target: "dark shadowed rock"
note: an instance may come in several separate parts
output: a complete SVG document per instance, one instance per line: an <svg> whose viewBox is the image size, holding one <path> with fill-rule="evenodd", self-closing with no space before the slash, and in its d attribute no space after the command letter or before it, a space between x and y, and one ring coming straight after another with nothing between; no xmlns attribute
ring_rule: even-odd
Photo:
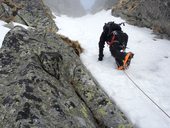
<svg viewBox="0 0 170 128"><path fill-rule="evenodd" d="M168 0L163 0L165 1L159 0L120 0L118 4L112 8L112 14L116 16L120 16L128 20L130 23L141 26L145 26L151 28L157 33L166 34L170 37L170 1Z"/></svg>

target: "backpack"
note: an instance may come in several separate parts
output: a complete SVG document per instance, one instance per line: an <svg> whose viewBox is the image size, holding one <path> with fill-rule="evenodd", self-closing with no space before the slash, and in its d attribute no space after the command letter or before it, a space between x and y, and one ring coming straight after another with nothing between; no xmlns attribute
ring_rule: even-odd
<svg viewBox="0 0 170 128"><path fill-rule="evenodd" d="M105 23L105 25L103 27L103 31L107 32L108 35L112 33L112 32L116 30L121 31L121 29L120 24L117 24L112 21L112 22Z"/></svg>
<svg viewBox="0 0 170 128"><path fill-rule="evenodd" d="M117 24L112 21L112 22L105 23L104 27L103 25L103 29L107 34L107 41L109 45L112 45L115 38L115 40L117 40L120 46L126 47L127 46L128 36L127 34L122 31L121 26L123 24L124 26L124 23L123 23ZM114 35L114 39L113 38Z"/></svg>

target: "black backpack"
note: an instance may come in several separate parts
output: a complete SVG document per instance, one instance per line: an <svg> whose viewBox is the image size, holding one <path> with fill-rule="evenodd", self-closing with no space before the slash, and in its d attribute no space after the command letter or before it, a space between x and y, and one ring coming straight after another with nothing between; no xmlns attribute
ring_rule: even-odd
<svg viewBox="0 0 170 128"><path fill-rule="evenodd" d="M103 27L103 32L104 30L107 34L107 41L111 41L114 33L115 39L120 43L118 44L124 47L128 46L127 45L128 39L128 35L122 31L121 26L122 24L125 25L124 22L119 24L117 24L112 21L112 22L105 23L105 25Z"/></svg>
<svg viewBox="0 0 170 128"><path fill-rule="evenodd" d="M121 29L120 24L117 24L112 21L112 22L105 23L105 25L103 27L103 31L107 32L108 35L112 33L112 32L116 30L121 31Z"/></svg>

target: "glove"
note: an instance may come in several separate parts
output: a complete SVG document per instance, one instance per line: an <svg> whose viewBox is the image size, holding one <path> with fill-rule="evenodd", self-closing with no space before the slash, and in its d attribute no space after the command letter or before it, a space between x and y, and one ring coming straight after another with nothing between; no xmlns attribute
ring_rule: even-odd
<svg viewBox="0 0 170 128"><path fill-rule="evenodd" d="M102 61L104 56L105 55L99 55L98 61Z"/></svg>

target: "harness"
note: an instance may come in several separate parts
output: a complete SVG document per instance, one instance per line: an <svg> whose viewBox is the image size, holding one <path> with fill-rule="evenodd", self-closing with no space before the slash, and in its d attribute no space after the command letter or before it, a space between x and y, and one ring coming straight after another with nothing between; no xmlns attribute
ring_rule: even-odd
<svg viewBox="0 0 170 128"><path fill-rule="evenodd" d="M113 33L111 41L107 41L107 43L110 47L111 46L115 43L116 37Z"/></svg>

